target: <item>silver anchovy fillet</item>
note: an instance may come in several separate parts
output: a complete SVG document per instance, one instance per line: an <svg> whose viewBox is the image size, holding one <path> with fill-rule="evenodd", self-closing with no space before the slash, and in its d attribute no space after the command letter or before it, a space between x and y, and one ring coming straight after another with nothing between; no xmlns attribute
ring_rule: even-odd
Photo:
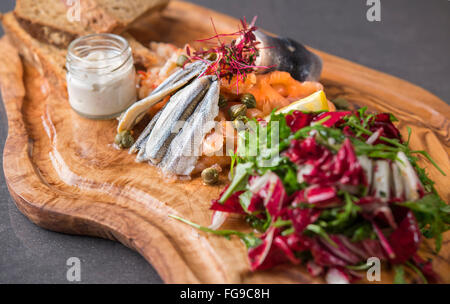
<svg viewBox="0 0 450 304"><path fill-rule="evenodd" d="M182 129L175 137L170 145L166 155L159 165L164 174L188 175L192 172L201 153L201 148L204 137L208 133L214 128L215 124L214 118L217 117L219 110L218 102L219 98L219 83L216 79L211 85L207 93L194 112L191 117L187 120Z"/></svg>
<svg viewBox="0 0 450 304"><path fill-rule="evenodd" d="M158 111L151 120L135 142L129 150L129 153L132 154L138 152L142 148L146 141L153 128L160 116L162 112L163 111Z"/></svg>
<svg viewBox="0 0 450 304"><path fill-rule="evenodd" d="M159 163L166 153L171 142L176 135L176 128L180 126L180 121L185 121L194 111L199 102L202 100L211 84L211 77L202 77L195 80L184 88L173 95L168 102L167 106L160 112L162 112L147 140L143 157L144 160L148 160L155 165Z"/></svg>
<svg viewBox="0 0 450 304"><path fill-rule="evenodd" d="M196 76L203 72L207 64L201 61L197 61L178 71L173 74L167 79L147 97L135 103L130 107L126 111L121 117L117 128L117 132L120 132L124 130L129 130L141 120L147 110L164 99L168 95L176 91L185 85Z"/></svg>

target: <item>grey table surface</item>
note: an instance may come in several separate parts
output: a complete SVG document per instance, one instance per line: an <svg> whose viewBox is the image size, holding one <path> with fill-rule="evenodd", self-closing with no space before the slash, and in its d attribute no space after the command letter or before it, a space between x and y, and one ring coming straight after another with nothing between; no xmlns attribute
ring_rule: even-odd
<svg viewBox="0 0 450 304"><path fill-rule="evenodd" d="M369 7L366 0L193 0L193 2L239 18L246 16L248 20L257 14L259 26L277 34L290 37L316 48L410 81L432 92L445 101L450 103L450 0L381 0L381 22L369 22L365 16ZM78 257L81 261L81 283L163 283L156 272L140 255L118 243L106 240L87 237L64 235L39 228L26 219L17 209L7 190L2 170L0 177L0 283L67 283L66 274L68 267L65 262L71 257ZM3 103L0 105L0 143L2 152L7 133L7 122ZM14 6L14 0L0 0L0 12L10 11Z"/></svg>

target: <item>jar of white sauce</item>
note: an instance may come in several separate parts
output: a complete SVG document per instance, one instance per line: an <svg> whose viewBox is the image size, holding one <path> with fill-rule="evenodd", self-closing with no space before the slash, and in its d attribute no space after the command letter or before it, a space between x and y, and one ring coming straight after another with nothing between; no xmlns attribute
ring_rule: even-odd
<svg viewBox="0 0 450 304"><path fill-rule="evenodd" d="M132 104L136 101L136 91L135 72L131 48L126 40L118 35L110 34L93 34L78 38L69 45L66 61L67 74L66 75L69 100L71 107L80 115L87 118L96 119L107 119L117 117Z"/></svg>

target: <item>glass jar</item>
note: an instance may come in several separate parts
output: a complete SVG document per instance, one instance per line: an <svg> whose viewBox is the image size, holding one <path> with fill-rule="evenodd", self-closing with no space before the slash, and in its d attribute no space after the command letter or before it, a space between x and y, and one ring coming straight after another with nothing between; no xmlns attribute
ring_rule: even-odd
<svg viewBox="0 0 450 304"><path fill-rule="evenodd" d="M118 116L132 104L136 101L136 76L131 49L127 41L120 36L112 34L92 34L75 39L69 46L66 61L66 67L67 71L66 78L70 105L81 116L92 119L110 119Z"/></svg>

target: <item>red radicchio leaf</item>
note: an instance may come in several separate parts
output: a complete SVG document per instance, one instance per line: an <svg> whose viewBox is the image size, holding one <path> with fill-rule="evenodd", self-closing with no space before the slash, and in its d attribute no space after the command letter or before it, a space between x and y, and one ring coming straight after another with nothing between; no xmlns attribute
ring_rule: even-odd
<svg viewBox="0 0 450 304"><path fill-rule="evenodd" d="M320 243L316 241L311 247L311 254L313 255L314 261L317 264L323 266L346 266L348 263L328 251L328 249Z"/></svg>
<svg viewBox="0 0 450 304"><path fill-rule="evenodd" d="M277 264L273 259L266 261L266 259L271 249L275 232L275 228L271 227L261 238L262 242L261 244L255 247L248 250L248 257L250 262L250 266L252 271L269 268Z"/></svg>
<svg viewBox="0 0 450 304"><path fill-rule="evenodd" d="M366 176L357 158L350 140L346 138L343 143L337 154L333 157L327 149L328 154L324 151L321 158L314 162L312 171L308 174L304 174L303 177L308 184L331 185L336 184L342 186L347 186L356 187L360 185L364 185L367 186L367 181Z"/></svg>
<svg viewBox="0 0 450 304"><path fill-rule="evenodd" d="M350 139L346 138L341 148L338 152L335 161L334 174L338 174L341 173L341 176L339 180L340 183L346 185L351 185L355 186L359 185L363 185L367 186L366 176L357 158L352 145Z"/></svg>
<svg viewBox="0 0 450 304"><path fill-rule="evenodd" d="M313 244L313 240L308 237L304 235L296 234L292 234L286 237L286 241L288 245L293 251L298 252L304 251L309 249Z"/></svg>
<svg viewBox="0 0 450 304"><path fill-rule="evenodd" d="M323 154L330 155L332 154L323 147L317 144L314 137L310 137L302 141L296 140L292 140L289 148L283 154L288 157L292 162L299 165L302 164L307 163L315 165L318 165L317 161L322 160L323 162Z"/></svg>
<svg viewBox="0 0 450 304"><path fill-rule="evenodd" d="M273 243L274 249L277 249L282 251L284 255L291 263L295 264L299 264L300 260L296 257L291 249L288 244L287 241L286 237L279 235L280 236L276 236Z"/></svg>
<svg viewBox="0 0 450 304"><path fill-rule="evenodd" d="M348 111L337 111L333 112L327 112L320 114L313 119L313 122L322 120L323 119L327 117L331 117L321 124L326 127L331 127L335 125L337 123L342 121L342 118L348 115L352 114L352 112Z"/></svg>
<svg viewBox="0 0 450 304"><path fill-rule="evenodd" d="M308 225L313 223L317 220L320 215L321 211L310 208L301 209L299 208L295 208L293 209L289 209L288 211L288 215L294 227L295 231L297 234L301 234Z"/></svg>
<svg viewBox="0 0 450 304"><path fill-rule="evenodd" d="M380 223L387 225L396 230L397 226L391 210L387 202L382 202L379 198L367 196L360 199L356 204L361 207L363 217L369 220L375 220Z"/></svg>
<svg viewBox="0 0 450 304"><path fill-rule="evenodd" d="M308 203L313 204L318 208L327 208L340 205L341 202L334 187L329 187L313 186L308 188L307 188L305 192Z"/></svg>
<svg viewBox="0 0 450 304"><path fill-rule="evenodd" d="M300 261L294 254L289 245L288 238L278 234L280 230L272 226L262 237L263 242L259 246L249 249L248 256L251 268L253 271L258 270L262 270L274 267L274 266L288 262L295 264L301 263Z"/></svg>
<svg viewBox="0 0 450 304"><path fill-rule="evenodd" d="M347 237L343 235L338 235L339 238L343 246L344 246L353 253L357 255L359 257L363 259L367 259L371 256L367 252L363 246L361 242L353 242Z"/></svg>
<svg viewBox="0 0 450 304"><path fill-rule="evenodd" d="M370 130L374 132L375 131L380 128L384 129L383 130L382 134L380 135L389 138L398 139L402 138L401 137L399 130L397 129L391 121L391 116L387 113L378 113L373 120L369 125L370 125ZM376 140L375 144L378 143Z"/></svg>
<svg viewBox="0 0 450 304"><path fill-rule="evenodd" d="M377 235L381 245L391 260L395 259L396 257L395 253L391 246L389 242L386 238L382 231L374 221L371 221L375 232Z"/></svg>
<svg viewBox="0 0 450 304"><path fill-rule="evenodd" d="M315 116L311 113L304 113L299 111L295 111L291 114L286 116L286 122L289 127L290 127L291 131L295 133L297 131L307 126L309 126Z"/></svg>
<svg viewBox="0 0 450 304"><path fill-rule="evenodd" d="M344 126L344 128L342 130L344 135L348 137L355 137L355 134L349 126Z"/></svg>
<svg viewBox="0 0 450 304"><path fill-rule="evenodd" d="M367 239L360 242L360 243L370 257L377 257L381 259L379 260L383 260L387 258L382 246L378 240Z"/></svg>
<svg viewBox="0 0 450 304"><path fill-rule="evenodd" d="M310 274L314 277L316 277L320 275L324 271L324 267L321 266L316 264L314 261L311 260L307 262L307 269Z"/></svg>
<svg viewBox="0 0 450 304"><path fill-rule="evenodd" d="M243 210L239 200L239 195L243 193L243 191L237 191L230 196L227 201L226 201L222 204L217 200L213 200L210 209L212 210L225 212L232 213L245 214L245 211ZM228 187L228 185L222 192L219 197L225 192Z"/></svg>
<svg viewBox="0 0 450 304"><path fill-rule="evenodd" d="M389 242L392 248L395 253L395 258L391 260L394 263L401 263L405 262L411 258L417 251L420 243L421 235L416 219L412 211L406 208L399 208L404 210L399 211L404 214L403 219L399 221L398 220L399 224L397 229L393 231L389 238Z"/></svg>
<svg viewBox="0 0 450 304"><path fill-rule="evenodd" d="M362 260L359 257L349 250L347 248L340 240L338 236L334 235L330 235L330 238L334 241L337 246L338 247L335 247L326 241L321 240L321 243L331 252L338 257L353 265L356 264Z"/></svg>
<svg viewBox="0 0 450 304"><path fill-rule="evenodd" d="M414 265L420 269L422 273L428 281L430 283L437 283L441 282L441 278L438 274L434 272L431 261L426 261L416 254L412 257L412 261Z"/></svg>
<svg viewBox="0 0 450 304"><path fill-rule="evenodd" d="M351 281L351 277L347 271L346 271L341 267L333 267L328 270L325 279L328 284L349 284Z"/></svg>
<svg viewBox="0 0 450 304"><path fill-rule="evenodd" d="M254 210L254 211L259 210L261 202L262 201L270 215L274 218L278 215L287 199L287 195L281 180L275 173L269 171L261 177L256 177L251 179L249 183L250 189L253 193L251 202L254 205L250 207L249 211Z"/></svg>
<svg viewBox="0 0 450 304"><path fill-rule="evenodd" d="M252 195L249 206L247 208L249 212L253 212L260 211L264 209L264 202L261 196L257 195Z"/></svg>

